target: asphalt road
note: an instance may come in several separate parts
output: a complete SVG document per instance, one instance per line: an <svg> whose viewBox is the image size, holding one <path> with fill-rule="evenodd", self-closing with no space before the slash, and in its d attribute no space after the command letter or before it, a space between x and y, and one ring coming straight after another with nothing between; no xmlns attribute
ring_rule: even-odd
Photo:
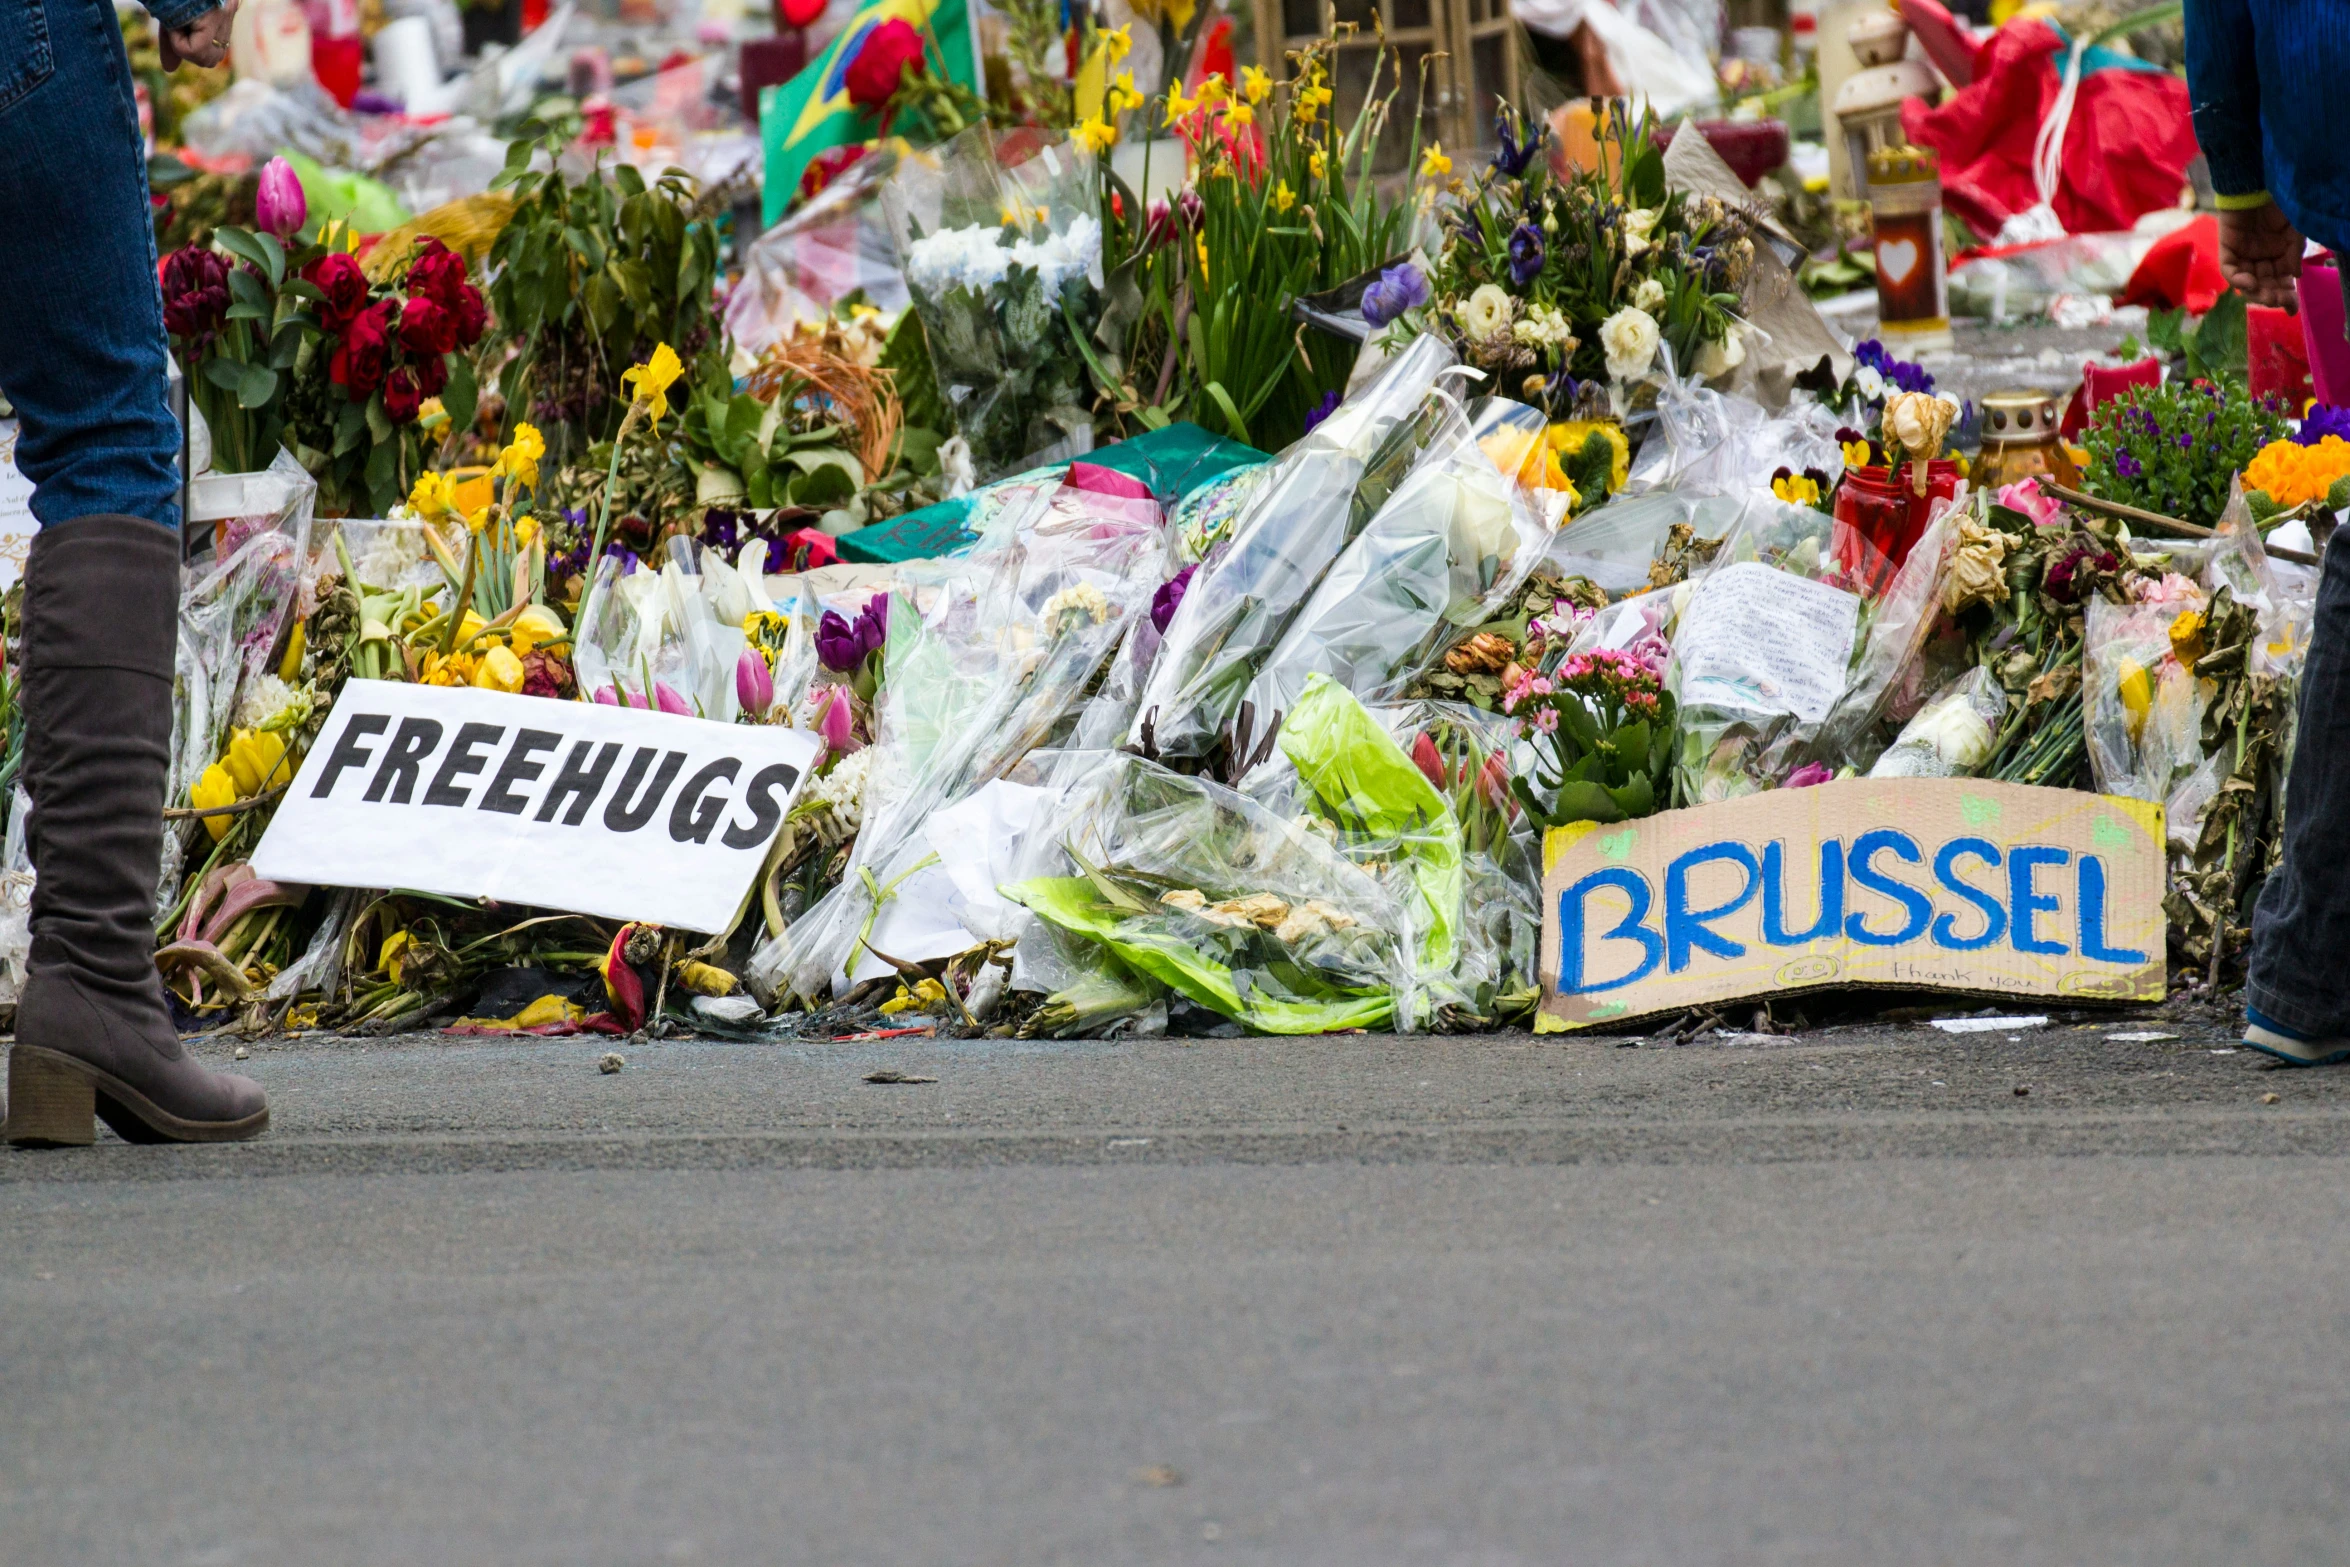
<svg viewBox="0 0 2350 1567"><path fill-rule="evenodd" d="M1811 1563L2286 1563L2338 1559L2349 1532L2350 1074L2267 1071L2210 1021L2136 1018L1951 1038L1919 1025L1656 1047L1534 1037L763 1046L623 1043L624 1071L597 1071L606 1043L300 1039L252 1049L277 1125L249 1147L0 1153L0 1563L43 1563ZM884 1067L937 1083L867 1084Z"/></svg>

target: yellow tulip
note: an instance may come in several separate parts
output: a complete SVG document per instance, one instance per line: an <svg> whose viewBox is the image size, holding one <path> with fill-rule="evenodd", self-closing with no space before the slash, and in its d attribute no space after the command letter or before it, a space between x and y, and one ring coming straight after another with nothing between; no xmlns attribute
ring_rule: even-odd
<svg viewBox="0 0 2350 1567"><path fill-rule="evenodd" d="M675 351L667 343L659 343L646 363L634 366L623 372L621 378L623 385L633 387L633 399L644 406L655 427L670 409L665 392L682 376L684 367Z"/></svg>
<svg viewBox="0 0 2350 1567"><path fill-rule="evenodd" d="M297 620L294 624L287 651L279 666L278 677L290 685L298 680L301 666L306 649L306 630L304 622Z"/></svg>
<svg viewBox="0 0 2350 1567"><path fill-rule="evenodd" d="M235 803L239 796L236 784L227 770L217 762L206 768L190 792L191 806L196 809L215 809ZM227 815L203 818L205 826L215 842L224 836L233 819Z"/></svg>
<svg viewBox="0 0 2350 1567"><path fill-rule="evenodd" d="M238 731L233 732L224 760L241 797L249 797L286 780L292 770L283 766L288 752L283 736L273 731Z"/></svg>
<svg viewBox="0 0 2350 1567"><path fill-rule="evenodd" d="M510 627L509 636L513 651L517 656L526 655L542 646L566 640L569 634L557 615L543 606L534 605L523 610Z"/></svg>
<svg viewBox="0 0 2350 1567"><path fill-rule="evenodd" d="M462 618L456 641L458 647L462 648L479 632L486 626L487 622L478 612L468 609Z"/></svg>
<svg viewBox="0 0 2350 1567"><path fill-rule="evenodd" d="M2172 621L2168 633L2174 655L2182 665L2191 668L2203 655L2205 617L2199 612L2190 610L2183 612Z"/></svg>
<svg viewBox="0 0 2350 1567"><path fill-rule="evenodd" d="M524 670L520 659L504 645L492 644L480 659L471 684L478 688L513 693L520 692L524 679Z"/></svg>
<svg viewBox="0 0 2350 1567"><path fill-rule="evenodd" d="M2132 744L2137 744L2142 734L2151 709L2152 687L2149 671L2135 660L2123 658L2118 661L2118 691L2128 716L2128 728Z"/></svg>
<svg viewBox="0 0 2350 1567"><path fill-rule="evenodd" d="M379 951L377 968L387 974L394 984L400 983L403 956L411 941L410 933L405 929L395 932L386 938Z"/></svg>

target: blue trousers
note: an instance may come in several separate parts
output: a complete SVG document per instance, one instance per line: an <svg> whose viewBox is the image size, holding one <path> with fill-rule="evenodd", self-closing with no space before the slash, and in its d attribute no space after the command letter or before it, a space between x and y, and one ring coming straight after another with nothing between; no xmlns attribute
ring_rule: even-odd
<svg viewBox="0 0 2350 1567"><path fill-rule="evenodd" d="M166 399L167 362L147 180L130 70L112 0L0 0L0 385L21 419L15 460L35 488L31 509L43 527L98 513L130 514L178 530L180 432Z"/></svg>

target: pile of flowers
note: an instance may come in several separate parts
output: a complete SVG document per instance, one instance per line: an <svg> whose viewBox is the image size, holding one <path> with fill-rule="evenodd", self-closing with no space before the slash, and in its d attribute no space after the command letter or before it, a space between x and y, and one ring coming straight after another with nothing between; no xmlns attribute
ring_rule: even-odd
<svg viewBox="0 0 2350 1567"><path fill-rule="evenodd" d="M2134 389L2092 413L2084 439L2091 461L2084 483L2092 494L2205 526L2215 525L2225 509L2236 476L2267 446L2286 435L2284 414L2274 399L2253 399L2240 383L2195 382Z"/></svg>

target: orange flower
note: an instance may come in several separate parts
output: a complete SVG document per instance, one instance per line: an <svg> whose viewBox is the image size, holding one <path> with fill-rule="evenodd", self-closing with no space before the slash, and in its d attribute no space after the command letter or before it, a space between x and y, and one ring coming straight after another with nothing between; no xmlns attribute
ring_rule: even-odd
<svg viewBox="0 0 2350 1567"><path fill-rule="evenodd" d="M2330 434L2314 446L2301 446L2289 440L2278 440L2262 448L2245 470L2243 477L2246 488L2263 490L2279 507L2288 508L2325 497L2335 480L2350 474L2350 442Z"/></svg>

